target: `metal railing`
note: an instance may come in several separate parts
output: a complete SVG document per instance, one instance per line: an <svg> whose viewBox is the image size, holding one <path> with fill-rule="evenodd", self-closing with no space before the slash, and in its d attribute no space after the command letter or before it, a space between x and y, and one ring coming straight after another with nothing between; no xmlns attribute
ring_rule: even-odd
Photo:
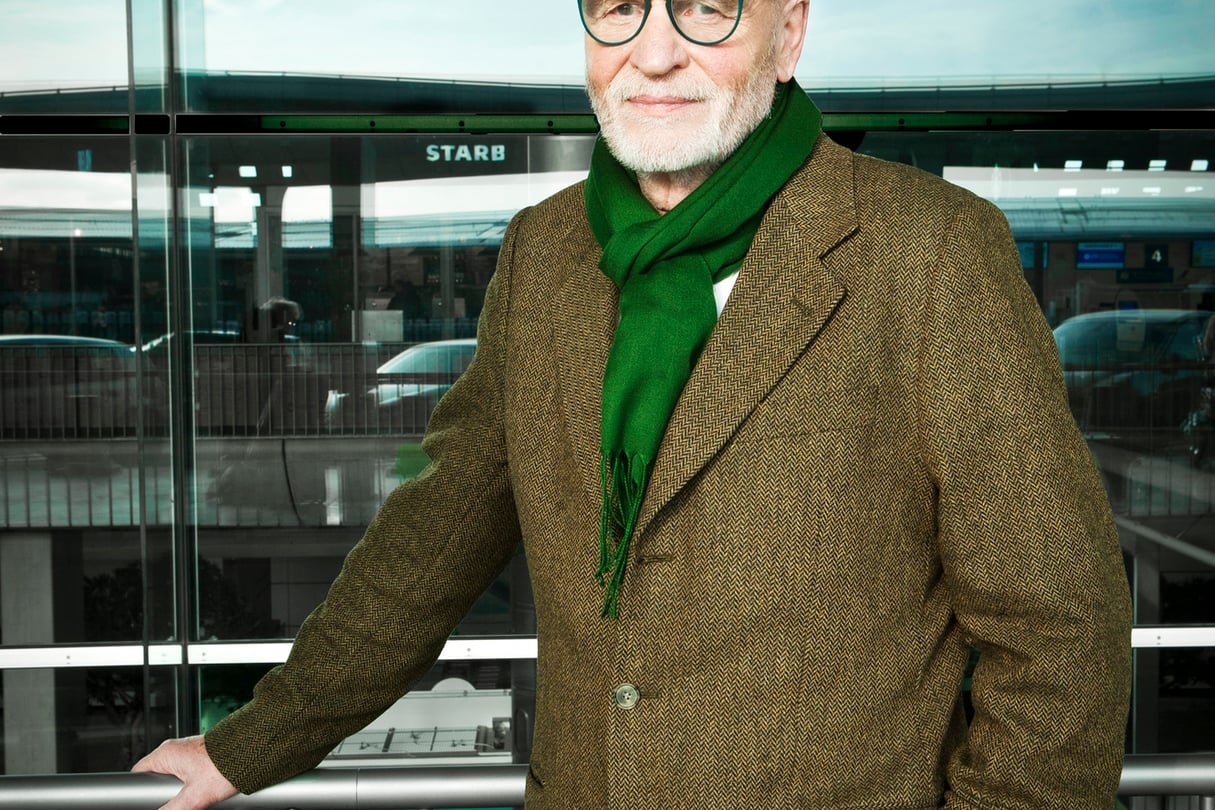
<svg viewBox="0 0 1215 810"><path fill-rule="evenodd" d="M225 810L397 810L412 808L522 806L527 769L525 765L504 766L400 767L313 770L250 796L238 796L216 806ZM0 810L81 810L152 810L170 799L181 785L174 777L152 774L110 773L98 774L0 777ZM1118 794L1125 797L1198 796L1201 810L1215 810L1215 753L1195 754L1135 755L1126 757Z"/></svg>
<svg viewBox="0 0 1215 810"><path fill-rule="evenodd" d="M333 769L316 769L248 796L241 795L215 806L224 810L400 810L407 808L522 806L527 765L505 766L405 767ZM181 786L175 777L153 774L108 773L79 775L0 777L0 810L83 810L154 810L173 797Z"/></svg>

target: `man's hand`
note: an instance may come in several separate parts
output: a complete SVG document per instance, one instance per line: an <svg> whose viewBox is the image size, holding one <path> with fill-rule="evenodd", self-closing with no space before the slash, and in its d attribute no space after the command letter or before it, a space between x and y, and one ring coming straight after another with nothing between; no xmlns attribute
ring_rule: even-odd
<svg viewBox="0 0 1215 810"><path fill-rule="evenodd" d="M237 790L217 769L207 753L202 736L167 740L133 766L132 772L154 772L174 775L184 783L178 795L161 807L160 810L201 810L237 794Z"/></svg>

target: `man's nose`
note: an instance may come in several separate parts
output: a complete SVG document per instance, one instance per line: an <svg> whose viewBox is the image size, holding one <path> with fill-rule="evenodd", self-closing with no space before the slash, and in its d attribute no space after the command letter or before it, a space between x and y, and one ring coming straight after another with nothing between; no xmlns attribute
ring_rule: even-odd
<svg viewBox="0 0 1215 810"><path fill-rule="evenodd" d="M665 3L660 0L655 0L643 27L636 37L628 43L630 47L630 63L641 73L652 76L661 76L677 68L686 67L688 60L688 43L674 27L667 11Z"/></svg>

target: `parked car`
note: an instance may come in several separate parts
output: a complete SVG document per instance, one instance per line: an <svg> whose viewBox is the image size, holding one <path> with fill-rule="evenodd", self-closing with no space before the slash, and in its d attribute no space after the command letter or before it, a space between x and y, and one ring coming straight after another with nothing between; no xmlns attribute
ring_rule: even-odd
<svg viewBox="0 0 1215 810"><path fill-rule="evenodd" d="M376 368L375 384L360 395L331 391L326 403L326 421L331 430L352 432L422 434L440 398L467 368L473 359L476 347L475 339L465 338L415 344Z"/></svg>
<svg viewBox="0 0 1215 810"><path fill-rule="evenodd" d="M134 436L138 422L140 389L137 384L136 347L115 340L67 335L22 334L0 336L0 437L8 439L62 439ZM146 404L154 399L154 392L146 385L142 393Z"/></svg>
<svg viewBox="0 0 1215 810"><path fill-rule="evenodd" d="M1203 402L1203 388L1211 384L1208 369L1215 369L1199 343L1213 313L1205 310L1139 309L1096 312L1073 317L1054 329L1072 412L1083 431L1099 433L1162 450L1167 443L1179 438L1186 419Z"/></svg>

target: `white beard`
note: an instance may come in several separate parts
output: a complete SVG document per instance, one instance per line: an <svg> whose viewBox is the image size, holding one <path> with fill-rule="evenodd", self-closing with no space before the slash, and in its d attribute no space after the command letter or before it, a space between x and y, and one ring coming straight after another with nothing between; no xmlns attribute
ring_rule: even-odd
<svg viewBox="0 0 1215 810"><path fill-rule="evenodd" d="M721 88L706 78L698 78L681 73L672 78L655 81L647 79L635 71L618 73L602 94L588 82L588 95L609 149L622 165L639 173L682 173L711 170L722 164L771 111L776 84L775 68L770 56L759 64L740 88ZM698 101L691 111L653 118L630 110L627 99L642 95L670 96Z"/></svg>

